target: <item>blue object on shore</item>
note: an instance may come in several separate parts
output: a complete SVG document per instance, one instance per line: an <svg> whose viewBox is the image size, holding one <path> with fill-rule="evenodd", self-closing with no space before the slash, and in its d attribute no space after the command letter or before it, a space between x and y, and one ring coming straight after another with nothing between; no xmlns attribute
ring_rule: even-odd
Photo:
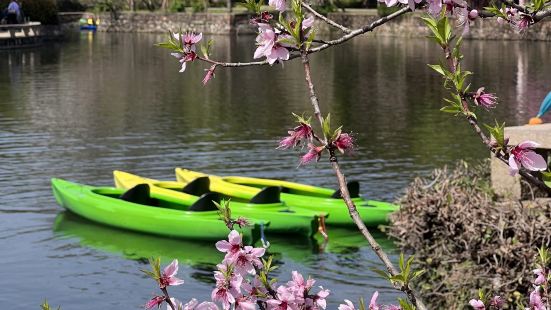
<svg viewBox="0 0 551 310"><path fill-rule="evenodd" d="M544 99L540 107L539 114L538 112L537 117L542 117L545 113L551 109L551 92L549 92L547 96Z"/></svg>

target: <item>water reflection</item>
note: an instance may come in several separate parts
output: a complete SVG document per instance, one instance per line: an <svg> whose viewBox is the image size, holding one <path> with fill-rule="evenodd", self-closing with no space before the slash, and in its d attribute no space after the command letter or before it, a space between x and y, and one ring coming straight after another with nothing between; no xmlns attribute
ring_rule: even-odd
<svg viewBox="0 0 551 310"><path fill-rule="evenodd" d="M329 167L323 163L296 169L299 152L275 151L276 142L292 124L291 112L311 111L305 90L300 63L294 62L279 66L219 71L208 87L200 85L205 67L198 63L191 64L183 75L179 73L178 61L152 45L164 39L161 35L97 34L77 34L66 42L46 45L41 48L0 52L0 160L0 185L2 189L0 241L9 246L0 259L0 299L19 298L22 308L33 308L46 297L66 308L93 309L135 309L155 290L138 271L151 254L190 260L181 270L187 277L186 292L199 298L209 298L211 270L217 254L211 246L133 234L55 216L60 211L50 192L49 178L59 177L93 185L112 185L111 170L120 169L157 179L174 179L173 168L178 166L220 175L228 174L278 178L329 187L336 183ZM391 200L416 176L461 158L472 160L487 157L487 152L464 122L439 112L443 91L440 78L426 67L426 63L437 63L441 53L427 40L368 37L313 56L313 73L324 112L331 112L334 123L341 123L354 132L359 146L353 157L343 158L343 167L349 178L361 181L361 193L372 199ZM466 67L475 70L473 86L483 85L498 94L503 103L495 111L497 118L513 125L522 124L535 114L551 83L549 51L551 44L544 42L490 42L468 41L465 45ZM377 288L388 300L394 298L386 282L379 279L369 269L381 265L362 239L350 231L333 231L334 237L322 252L317 243L275 238L271 241L285 281L292 270L300 270L319 279L319 284L334 289L329 308L335 308L341 299L365 296ZM215 37L215 58L250 60L254 50L253 37ZM493 117L481 112L482 121L493 122ZM121 292L120 287L132 287L133 293ZM35 279L32 289L26 279Z"/></svg>

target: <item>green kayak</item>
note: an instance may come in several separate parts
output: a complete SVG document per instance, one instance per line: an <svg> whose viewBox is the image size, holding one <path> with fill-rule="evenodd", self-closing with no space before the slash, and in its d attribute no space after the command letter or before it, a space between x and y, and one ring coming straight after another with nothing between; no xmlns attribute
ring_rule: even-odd
<svg viewBox="0 0 551 310"><path fill-rule="evenodd" d="M268 186L278 186L282 189L281 196L281 200L291 207L297 207L317 211L324 211L331 214L326 223L330 225L347 226L354 225L344 201L340 197L340 192L334 190L302 184L276 180L241 177L223 177L212 175L207 175L202 173L180 168L176 168L176 174L177 180L184 183L188 183L200 177L208 176L210 180L212 190L221 193L238 197L245 199L249 199ZM366 200L359 196L359 184L356 182L350 182L348 187L352 198L362 219L367 226L375 226L388 223L388 218L389 214L399 209L397 205L380 201Z"/></svg>
<svg viewBox="0 0 551 310"><path fill-rule="evenodd" d="M83 217L96 222L120 228L170 237L213 241L226 239L229 233L228 229L222 221L220 221L217 209L213 202L215 198L209 194L205 194L195 204L186 204L175 199L154 193L150 194L148 185L139 185L127 191L108 187L93 187L54 178L51 182L54 195L58 203L63 207ZM243 236L244 243L253 244L260 239L262 229L270 223L262 220L250 219L253 226L238 229Z"/></svg>
<svg viewBox="0 0 551 310"><path fill-rule="evenodd" d="M249 199L244 199L230 195L223 195L212 189L208 177L197 178L192 182L188 183L159 181L142 177L129 173L121 171L113 171L115 185L119 188L128 189L140 184L149 184L152 194L159 194L180 201L191 204L198 200L200 195L209 192L214 192L225 199L230 199L230 209L234 218L239 217L262 219L270 222L270 226L266 228L266 233L289 234L308 237L312 236L318 231L320 227L324 228L324 223L327 216L327 212L298 208L290 208L280 201L280 191L279 187L268 187L258 193Z"/></svg>

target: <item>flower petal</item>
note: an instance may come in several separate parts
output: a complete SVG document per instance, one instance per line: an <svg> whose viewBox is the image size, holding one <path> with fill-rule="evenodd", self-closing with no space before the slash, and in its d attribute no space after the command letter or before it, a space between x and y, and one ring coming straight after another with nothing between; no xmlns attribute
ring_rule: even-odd
<svg viewBox="0 0 551 310"><path fill-rule="evenodd" d="M509 174L512 176L516 175L518 173L519 169L518 165L514 156L514 155L511 154L509 157Z"/></svg>
<svg viewBox="0 0 551 310"><path fill-rule="evenodd" d="M163 274L168 277L172 277L177 274L178 268L178 261L179 260L175 259L169 265L164 268L163 273Z"/></svg>
<svg viewBox="0 0 551 310"><path fill-rule="evenodd" d="M529 140L522 142L517 146L523 149L527 149L536 148L540 146L540 144L536 142Z"/></svg>
<svg viewBox="0 0 551 310"><path fill-rule="evenodd" d="M523 166L529 170L534 171L542 171L547 169L547 164L544 158L540 155L532 151L526 151L521 161Z"/></svg>

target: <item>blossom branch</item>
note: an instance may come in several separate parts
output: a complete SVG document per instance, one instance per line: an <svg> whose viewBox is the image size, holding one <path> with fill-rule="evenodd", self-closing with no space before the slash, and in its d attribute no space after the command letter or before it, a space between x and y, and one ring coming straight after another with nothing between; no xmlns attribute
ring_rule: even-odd
<svg viewBox="0 0 551 310"><path fill-rule="evenodd" d="M308 4L301 2L302 6L316 17L322 20L329 25L339 29L345 33L349 33L353 31L343 25L336 22L332 20L318 12L314 9Z"/></svg>
<svg viewBox="0 0 551 310"><path fill-rule="evenodd" d="M381 247L368 230L360 216L355 205L352 200L346 184L346 179L340 168L335 152L335 148L327 146L327 137L324 137L324 141L325 147L329 149L330 155L330 161L337 178L342 198L348 208L350 216L362 234L366 238L372 249L383 263L390 275L394 276L399 273L389 258L387 254L383 251ZM305 74L305 78L310 95L310 99L314 112L322 127L324 122L320 112L319 103L311 77L311 73L307 51L303 51L301 55ZM405 293L410 301L420 310L425 310L426 307L406 282L402 287L393 282L394 286Z"/></svg>
<svg viewBox="0 0 551 310"><path fill-rule="evenodd" d="M456 90L461 102L461 111L469 124L480 138L485 146L500 160L509 166L510 166L509 160L512 155L511 152L502 146L495 147L491 139L483 132L474 113L470 109L469 105L467 101L467 96L472 96L472 94L466 94L459 86ZM441 44L445 57L447 61L448 69L453 75L461 75L461 72L457 72L459 64L459 59L450 48L449 42L442 42L446 44ZM551 195L551 189L541 180L529 173L523 170L518 170L520 175L529 182Z"/></svg>
<svg viewBox="0 0 551 310"><path fill-rule="evenodd" d="M165 298L165 302L169 305L172 310L178 310L172 301L170 297L166 288L165 286L165 288L161 288L161 290L163 293Z"/></svg>
<svg viewBox="0 0 551 310"><path fill-rule="evenodd" d="M337 39L328 41L321 45L315 47L308 50L306 54L313 54L334 46L342 44L355 37L366 33L372 31L376 28L402 15L411 11L407 6L391 14L381 18L361 28L355 30ZM205 57L197 56L197 59L212 64L224 67L241 67L269 65L268 60L252 62L228 62L218 61ZM291 54L288 60L279 60L282 61L288 61L302 56L300 54Z"/></svg>

